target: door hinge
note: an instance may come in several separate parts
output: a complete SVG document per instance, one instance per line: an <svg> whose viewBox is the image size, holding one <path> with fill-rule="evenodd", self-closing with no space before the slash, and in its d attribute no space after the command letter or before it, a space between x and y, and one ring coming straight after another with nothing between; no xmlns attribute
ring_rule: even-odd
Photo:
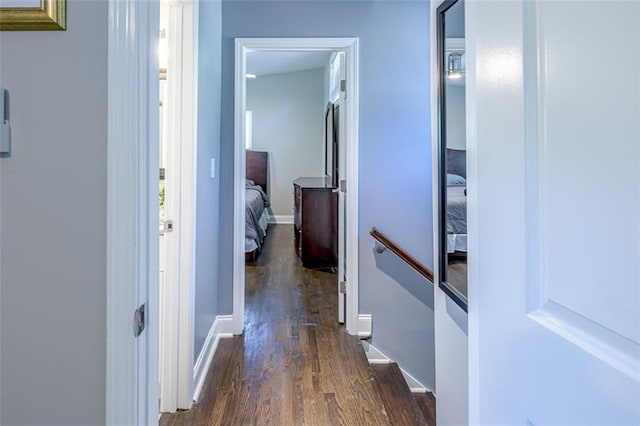
<svg viewBox="0 0 640 426"><path fill-rule="evenodd" d="M174 228L174 225L172 220L166 220L164 223L164 232L167 233L173 232Z"/></svg>
<svg viewBox="0 0 640 426"><path fill-rule="evenodd" d="M134 337L139 337L144 330L146 321L145 320L145 314L146 304L143 304L135 311L134 316Z"/></svg>
<svg viewBox="0 0 640 426"><path fill-rule="evenodd" d="M344 281L340 281L339 286L339 290L340 294L346 294L346 282Z"/></svg>
<svg viewBox="0 0 640 426"><path fill-rule="evenodd" d="M340 82L340 89L342 92L346 92L346 80L344 79L343 78Z"/></svg>
<svg viewBox="0 0 640 426"><path fill-rule="evenodd" d="M347 189L347 181L345 180L340 180L339 186L340 188L340 192L346 193Z"/></svg>

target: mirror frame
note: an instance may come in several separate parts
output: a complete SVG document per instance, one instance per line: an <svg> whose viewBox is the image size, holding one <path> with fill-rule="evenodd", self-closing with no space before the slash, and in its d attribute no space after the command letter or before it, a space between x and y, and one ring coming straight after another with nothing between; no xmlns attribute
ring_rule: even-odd
<svg viewBox="0 0 640 426"><path fill-rule="evenodd" d="M448 263L446 225L447 187L447 155L446 122L446 82L444 57L446 52L445 37L445 13L460 0L446 0L437 7L437 61L438 83L438 149L439 159L438 163L439 191L438 197L439 249L439 281L438 286L460 307L467 313L467 297L460 292L443 277L447 277Z"/></svg>

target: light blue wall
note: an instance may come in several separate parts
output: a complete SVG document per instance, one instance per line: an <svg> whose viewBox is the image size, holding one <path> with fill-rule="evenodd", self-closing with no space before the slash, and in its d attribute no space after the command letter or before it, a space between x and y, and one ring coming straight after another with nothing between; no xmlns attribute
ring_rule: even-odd
<svg viewBox="0 0 640 426"><path fill-rule="evenodd" d="M360 312L373 314L373 344L430 387L434 387L433 287L387 253L380 256L374 254L373 241L368 232L373 225L386 233L429 267L433 267L429 65L429 4L427 0L407 2L259 1L223 1L221 170L220 253L220 270L219 307L221 313L232 313L232 263L233 137L234 37L359 37L360 41L360 219Z"/></svg>
<svg viewBox="0 0 640 426"><path fill-rule="evenodd" d="M326 104L323 97L324 79L324 69L319 68L308 70L266 75L247 81L247 109L253 111L253 150L269 152L269 183L268 192L271 204L269 213L280 216L288 216L292 220L294 202L292 181L302 176L324 176L324 116Z"/></svg>
<svg viewBox="0 0 640 426"><path fill-rule="evenodd" d="M221 2L214 0L200 1L198 84L197 171L196 264L195 316L195 337L194 356L196 360L218 312L218 235L220 183L219 177L212 179L210 173L210 159L215 158L218 166L220 146L220 92L221 68L220 64L221 44Z"/></svg>

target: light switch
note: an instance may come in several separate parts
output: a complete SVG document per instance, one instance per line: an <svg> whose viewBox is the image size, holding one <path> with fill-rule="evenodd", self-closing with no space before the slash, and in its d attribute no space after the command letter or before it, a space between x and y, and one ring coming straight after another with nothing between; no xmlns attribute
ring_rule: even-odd
<svg viewBox="0 0 640 426"><path fill-rule="evenodd" d="M8 94L6 90L0 87L0 155L4 156L10 154L11 148L11 131L8 116Z"/></svg>
<svg viewBox="0 0 640 426"><path fill-rule="evenodd" d="M210 168L210 174L211 178L215 178L215 171L216 173L215 164L215 158L213 158L211 159Z"/></svg>

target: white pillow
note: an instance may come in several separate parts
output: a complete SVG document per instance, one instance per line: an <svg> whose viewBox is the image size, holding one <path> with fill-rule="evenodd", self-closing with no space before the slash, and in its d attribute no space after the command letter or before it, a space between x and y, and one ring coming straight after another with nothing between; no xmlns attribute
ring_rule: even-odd
<svg viewBox="0 0 640 426"><path fill-rule="evenodd" d="M448 172L447 177L447 186L465 186L466 184L466 179L463 177L459 175L453 174L449 174Z"/></svg>

